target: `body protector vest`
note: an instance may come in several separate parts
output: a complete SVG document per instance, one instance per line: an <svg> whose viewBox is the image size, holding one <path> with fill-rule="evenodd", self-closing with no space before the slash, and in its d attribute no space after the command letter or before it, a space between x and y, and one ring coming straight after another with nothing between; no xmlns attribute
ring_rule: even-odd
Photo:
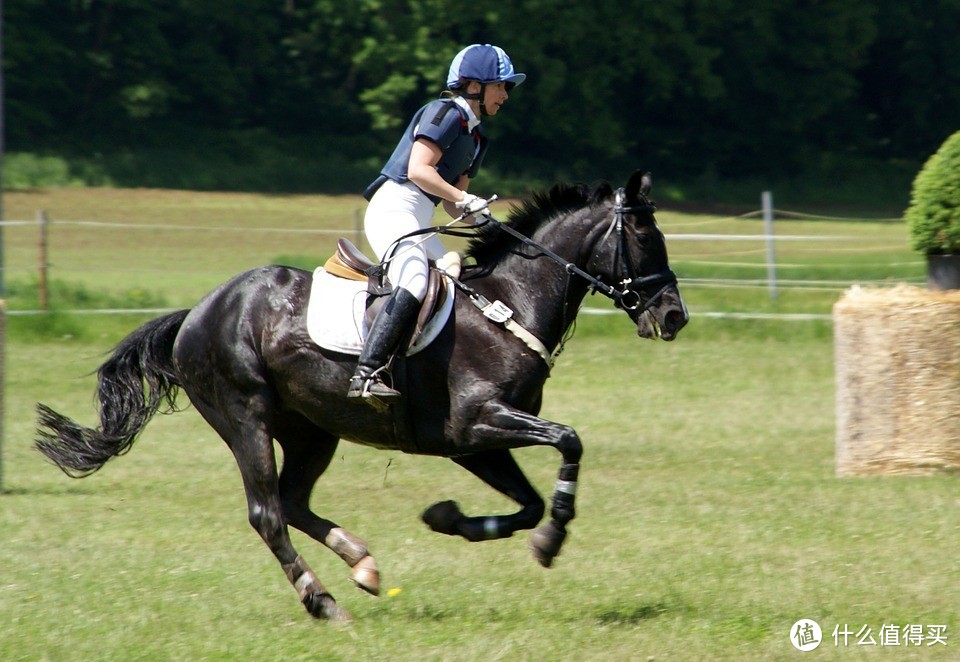
<svg viewBox="0 0 960 662"><path fill-rule="evenodd" d="M413 144L419 138L424 138L438 145L443 154L436 168L441 177L450 184L455 184L463 173L473 178L478 172L487 147L487 139L479 125L470 133L466 113L453 99L438 99L424 106L415 114L394 151L378 177L364 192L364 197L369 201L382 184L388 179L402 184L409 180L407 168ZM424 192L435 205L440 202L440 198Z"/></svg>

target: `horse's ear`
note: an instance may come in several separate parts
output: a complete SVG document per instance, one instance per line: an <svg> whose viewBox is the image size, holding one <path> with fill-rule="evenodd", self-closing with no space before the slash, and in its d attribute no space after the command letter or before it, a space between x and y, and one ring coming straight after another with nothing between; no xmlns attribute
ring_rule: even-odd
<svg viewBox="0 0 960 662"><path fill-rule="evenodd" d="M650 173L644 171L636 170L630 178L625 189L629 200L639 198L638 193L645 197L649 194L652 188L652 177Z"/></svg>

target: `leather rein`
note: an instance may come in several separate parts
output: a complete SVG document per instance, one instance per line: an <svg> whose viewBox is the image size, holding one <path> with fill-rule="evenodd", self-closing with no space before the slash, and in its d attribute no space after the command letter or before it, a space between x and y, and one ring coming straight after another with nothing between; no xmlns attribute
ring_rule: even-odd
<svg viewBox="0 0 960 662"><path fill-rule="evenodd" d="M656 303L666 290L677 284L677 277L671 269L645 276L637 275L635 267L628 258L624 228L624 216L628 214L657 211L655 206L643 196L639 205L625 206L626 194L622 187L615 192L614 218L597 247L594 262L599 256L599 248L615 231L616 241L614 260L617 270L617 285L611 285L585 271L534 240L520 233L510 226L496 219L486 209L482 214L484 220L474 228L490 222L496 223L500 229L563 267L568 274L573 274L587 281L593 291L602 293L624 310L644 312ZM653 285L661 286L655 295L644 300L641 289Z"/></svg>

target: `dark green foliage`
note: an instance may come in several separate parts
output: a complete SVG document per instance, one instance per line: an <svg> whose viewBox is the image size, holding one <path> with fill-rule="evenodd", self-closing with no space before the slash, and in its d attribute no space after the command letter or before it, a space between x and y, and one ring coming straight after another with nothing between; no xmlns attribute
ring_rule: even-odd
<svg viewBox="0 0 960 662"><path fill-rule="evenodd" d="M728 0L651 2L531 0L521 3L481 0L467 5L451 0L245 0L61 2L54 11L44 0L19 0L4 7L4 54L8 150L63 157L71 164L68 181L208 189L359 191L394 146L397 132L416 107L441 92L449 59L465 44L478 41L502 44L529 79L510 96L508 111L489 122L496 147L484 172L498 182L615 179L640 166L669 181L701 182L709 198L728 180L827 172L838 159L921 160L955 125L954 108L960 107L960 41L950 38L960 27L960 8L954 0L857 2L853 0L745 4Z"/></svg>
<svg viewBox="0 0 960 662"><path fill-rule="evenodd" d="M915 250L928 254L960 254L960 131L948 138L937 152L930 157L917 176L913 188L911 203L905 215L910 228L911 244Z"/></svg>

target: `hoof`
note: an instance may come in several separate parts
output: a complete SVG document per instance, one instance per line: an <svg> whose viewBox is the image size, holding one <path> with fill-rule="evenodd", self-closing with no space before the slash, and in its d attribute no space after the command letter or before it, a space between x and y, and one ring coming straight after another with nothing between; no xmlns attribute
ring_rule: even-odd
<svg viewBox="0 0 960 662"><path fill-rule="evenodd" d="M372 556L367 555L358 562L353 568L351 574L351 578L357 587L377 597L380 592L380 575L375 561Z"/></svg>
<svg viewBox="0 0 960 662"><path fill-rule="evenodd" d="M455 501L448 500L441 502L435 504L422 513L421 518L433 531L449 535L459 535L457 527L463 515Z"/></svg>
<svg viewBox="0 0 960 662"><path fill-rule="evenodd" d="M530 542L530 547L536 560L545 568L551 568L554 559L558 554L567 534L566 530L551 521L532 532Z"/></svg>
<svg viewBox="0 0 960 662"><path fill-rule="evenodd" d="M346 610L339 606L331 595L325 593L323 594L312 594L303 599L303 605L310 614L316 618L328 621L334 623L347 623L353 620L352 615Z"/></svg>

